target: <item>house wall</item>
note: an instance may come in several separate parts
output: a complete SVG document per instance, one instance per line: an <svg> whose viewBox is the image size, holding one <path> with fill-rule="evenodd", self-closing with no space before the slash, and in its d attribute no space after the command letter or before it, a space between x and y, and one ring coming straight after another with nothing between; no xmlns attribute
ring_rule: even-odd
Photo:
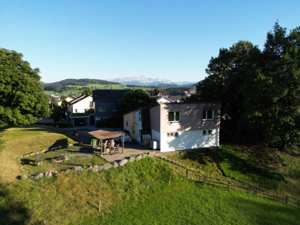
<svg viewBox="0 0 300 225"><path fill-rule="evenodd" d="M141 137L142 133L142 113L140 108L139 110L137 110L134 112L135 116L136 133L136 140L137 142L142 144L142 135Z"/></svg>
<svg viewBox="0 0 300 225"><path fill-rule="evenodd" d="M90 109L91 107L90 102L94 101L92 100L94 99L90 96L86 98L85 98L74 104L69 108L70 112L74 113L84 113L86 109ZM77 112L76 111L77 108Z"/></svg>
<svg viewBox="0 0 300 225"><path fill-rule="evenodd" d="M196 149L206 147L219 146L219 129L210 129L212 133L208 135L208 130L206 130L206 135L203 135L203 130L199 130L181 131L177 132L179 136L171 136L170 133L162 133L161 132L159 146L160 144L160 151L163 152L191 149Z"/></svg>
<svg viewBox="0 0 300 225"><path fill-rule="evenodd" d="M160 113L161 109L160 108L161 106L159 105L151 108L150 109L150 120L151 130L153 130L159 132L160 132L160 125L161 117Z"/></svg>
<svg viewBox="0 0 300 225"><path fill-rule="evenodd" d="M159 131L151 130L151 134L152 140L154 140L160 142L158 144L158 148L161 149L161 133L157 132Z"/></svg>
<svg viewBox="0 0 300 225"><path fill-rule="evenodd" d="M220 128L220 103L181 103L177 104L160 104L161 110L161 123L160 132L165 133L179 131L188 131L206 129L215 129ZM203 120L203 110L214 110L214 120ZM180 117L181 117L179 122L170 122L168 116L170 112L176 112L180 112Z"/></svg>
<svg viewBox="0 0 300 225"><path fill-rule="evenodd" d="M137 128L135 127L137 127L134 122L135 112L129 112L131 113L124 114L123 117L123 129L124 129L130 132L130 137L134 140L136 140L136 132Z"/></svg>
<svg viewBox="0 0 300 225"><path fill-rule="evenodd" d="M162 103L158 106L151 108L150 111L152 135L152 140L158 140L160 149L162 152L171 151L200 148L205 147L219 146L220 113L221 104L217 102L215 103L180 103L166 104ZM203 119L203 110L214 110L214 116L213 120L207 120ZM169 121L169 112L180 112L180 121L173 122ZM203 134L203 130L206 130L206 135ZM211 134L207 131L210 130Z"/></svg>
<svg viewBox="0 0 300 225"><path fill-rule="evenodd" d="M100 120L100 118L118 117L118 111L113 111L113 107L117 107L117 101L111 101L107 102L103 101L104 102L96 102L95 105L95 116L96 120ZM98 108L100 107L105 107L106 109L106 111L99 111Z"/></svg>

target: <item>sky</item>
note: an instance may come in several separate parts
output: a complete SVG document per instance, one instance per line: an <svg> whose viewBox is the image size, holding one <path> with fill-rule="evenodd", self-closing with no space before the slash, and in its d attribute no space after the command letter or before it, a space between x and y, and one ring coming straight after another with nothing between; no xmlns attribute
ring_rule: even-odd
<svg viewBox="0 0 300 225"><path fill-rule="evenodd" d="M48 83L70 78L78 79L85 78L108 80L113 78L138 76L143 75L149 78L159 78L179 82L185 81L193 82L202 80L208 75L204 72L212 57L217 57L220 48L229 48L234 44L241 40L249 41L263 50L267 32L271 31L276 21L288 31L300 26L300 0L283 1L273 0L232 1L186 0L61 0L0 0L0 48L16 51L23 54L23 59L29 62L32 68L38 67L40 71L41 81Z"/></svg>

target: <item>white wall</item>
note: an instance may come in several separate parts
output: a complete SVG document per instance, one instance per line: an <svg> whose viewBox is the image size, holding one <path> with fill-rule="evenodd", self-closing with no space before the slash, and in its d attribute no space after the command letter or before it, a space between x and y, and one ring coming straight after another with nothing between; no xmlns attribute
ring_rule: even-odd
<svg viewBox="0 0 300 225"><path fill-rule="evenodd" d="M77 113L83 113L85 112L85 108L86 109L92 108L90 106L90 102L93 101L93 98L90 96L86 98L81 100L78 102L72 105L71 109L72 111L72 113L76 113L76 109L77 109Z"/></svg>
<svg viewBox="0 0 300 225"><path fill-rule="evenodd" d="M163 152L181 150L195 149L204 147L208 147L219 146L219 129L211 129L212 133L211 135L208 134L208 130L206 130L206 135L203 135L203 130L184 131L178 132L178 136L170 136L172 135L167 136L167 133L161 133L160 137L160 151ZM152 130L152 136L154 140L155 139L153 135L154 135Z"/></svg>

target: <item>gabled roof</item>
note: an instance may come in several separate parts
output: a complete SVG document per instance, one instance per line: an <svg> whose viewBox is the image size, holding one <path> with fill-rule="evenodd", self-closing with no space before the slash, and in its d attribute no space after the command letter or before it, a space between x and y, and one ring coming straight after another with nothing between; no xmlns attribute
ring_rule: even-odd
<svg viewBox="0 0 300 225"><path fill-rule="evenodd" d="M119 99L123 97L123 95L129 91L131 90L94 90L93 93L93 100L94 102L109 101L118 101Z"/></svg>
<svg viewBox="0 0 300 225"><path fill-rule="evenodd" d="M166 96L160 96L156 98L157 102L162 99L164 98L165 99L170 102L174 102L172 99Z"/></svg>
<svg viewBox="0 0 300 225"><path fill-rule="evenodd" d="M85 99L91 95L84 95L82 96L81 96L69 102L69 105L73 105L79 102L79 101L83 101L81 100Z"/></svg>

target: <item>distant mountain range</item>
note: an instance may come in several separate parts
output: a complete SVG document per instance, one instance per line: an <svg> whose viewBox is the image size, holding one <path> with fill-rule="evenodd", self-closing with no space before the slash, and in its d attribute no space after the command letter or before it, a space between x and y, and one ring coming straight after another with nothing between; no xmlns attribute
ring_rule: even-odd
<svg viewBox="0 0 300 225"><path fill-rule="evenodd" d="M171 85L190 86L194 85L198 82L173 82L169 80L156 78L157 79L147 78L146 76L142 75L140 76L132 77L118 78L110 79L110 81L115 82L121 83L123 85L130 85L149 86L154 86L164 84Z"/></svg>

